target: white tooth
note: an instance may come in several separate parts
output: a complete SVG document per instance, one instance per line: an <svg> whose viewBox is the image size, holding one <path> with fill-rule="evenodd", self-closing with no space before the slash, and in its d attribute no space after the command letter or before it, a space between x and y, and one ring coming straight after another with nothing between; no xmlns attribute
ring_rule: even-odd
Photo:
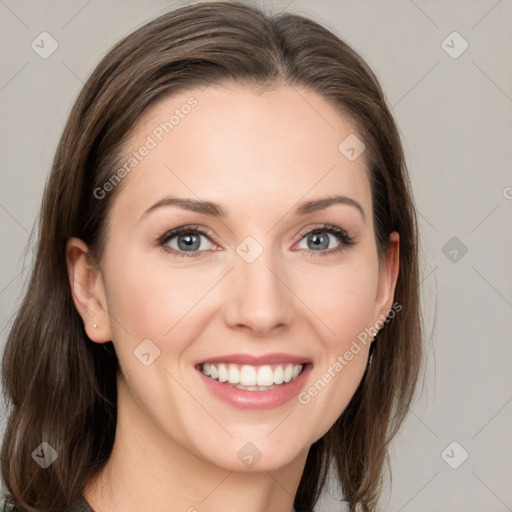
<svg viewBox="0 0 512 512"><path fill-rule="evenodd" d="M254 367L247 365L242 365L240 372L240 384L246 386L256 386L256 373Z"/></svg>
<svg viewBox="0 0 512 512"><path fill-rule="evenodd" d="M211 378L216 379L218 378L218 371L216 366L212 365L210 365L210 374Z"/></svg>
<svg viewBox="0 0 512 512"><path fill-rule="evenodd" d="M292 380L293 376L293 366L292 364L288 364L285 369L284 372L284 382L288 383L289 382Z"/></svg>
<svg viewBox="0 0 512 512"><path fill-rule="evenodd" d="M230 364L228 368L228 381L233 384L238 384L240 381L240 371L239 371L237 366L233 364Z"/></svg>
<svg viewBox="0 0 512 512"><path fill-rule="evenodd" d="M221 363L218 367L218 378L219 382L226 382L228 379L228 374L227 369L225 365Z"/></svg>
<svg viewBox="0 0 512 512"><path fill-rule="evenodd" d="M207 363L205 363L202 370L203 372L206 376L210 376L210 365Z"/></svg>
<svg viewBox="0 0 512 512"><path fill-rule="evenodd" d="M282 365L280 365L275 368L273 375L274 373L273 380L275 384L282 384L284 380L284 371Z"/></svg>
<svg viewBox="0 0 512 512"><path fill-rule="evenodd" d="M302 369L302 365L295 365L293 369L293 379L297 378L300 373Z"/></svg>
<svg viewBox="0 0 512 512"><path fill-rule="evenodd" d="M270 366L268 365L264 365L259 368L257 374L257 385L260 386L271 386L273 383L273 372Z"/></svg>
<svg viewBox="0 0 512 512"><path fill-rule="evenodd" d="M245 388L247 389L245 390L253 391L257 391L259 390L257 386L249 386Z"/></svg>

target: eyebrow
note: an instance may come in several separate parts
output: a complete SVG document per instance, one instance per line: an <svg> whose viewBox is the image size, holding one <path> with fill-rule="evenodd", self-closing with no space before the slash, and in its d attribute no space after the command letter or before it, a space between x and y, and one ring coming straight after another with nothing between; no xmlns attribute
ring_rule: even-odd
<svg viewBox="0 0 512 512"><path fill-rule="evenodd" d="M151 212L159 208L166 206L176 206L186 210L207 215L218 218L226 218L228 213L218 204L208 201L197 200L189 198L182 198L167 196L158 201L148 208L142 215L139 220L145 217ZM317 211L325 209L334 204L342 204L354 207L359 211L364 221L366 222L365 212L360 204L352 198L341 195L336 195L311 201L301 203L295 210L295 215L305 215Z"/></svg>

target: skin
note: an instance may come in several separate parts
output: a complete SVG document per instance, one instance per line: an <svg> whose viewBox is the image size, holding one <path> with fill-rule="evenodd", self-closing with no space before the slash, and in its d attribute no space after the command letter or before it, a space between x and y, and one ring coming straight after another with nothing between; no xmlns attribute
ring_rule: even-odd
<svg viewBox="0 0 512 512"><path fill-rule="evenodd" d="M73 298L91 342L113 341L120 362L118 420L114 451L105 469L83 492L92 507L102 511L151 509L157 511L291 511L309 447L327 431L344 410L362 378L368 359L369 342L307 405L294 399L278 408L261 411L239 410L218 400L203 384L193 363L212 357L234 353L263 354L286 352L310 358L314 366L304 390L310 387L348 350L353 340L391 309L398 270L398 233L391 234L388 254L379 268L374 235L370 188L364 155L351 162L337 149L341 141L356 129L320 96L303 88L284 86L264 91L238 85L225 85L169 96L151 107L139 121L126 147L126 155L139 148L161 122L193 96L199 103L121 182L108 220L109 238L103 260L94 266L81 239L70 239L66 250ZM200 257L176 257L154 244L167 230L185 225L201 225L212 237L201 236ZM322 257L302 230L320 227L326 222L347 231L356 243ZM162 207L139 219L152 204L168 195L218 202L228 213L225 220L171 206ZM365 220L354 206L340 203L301 217L293 213L298 203L337 194L351 197L363 207ZM160 349L160 356L147 367L132 352L147 337ZM250 265L236 253L237 246L250 235L264 250ZM263 455L250 469L237 458L237 452L250 440ZM334 235L324 234L330 240L325 253L344 243ZM167 243L177 250L177 237Z"/></svg>

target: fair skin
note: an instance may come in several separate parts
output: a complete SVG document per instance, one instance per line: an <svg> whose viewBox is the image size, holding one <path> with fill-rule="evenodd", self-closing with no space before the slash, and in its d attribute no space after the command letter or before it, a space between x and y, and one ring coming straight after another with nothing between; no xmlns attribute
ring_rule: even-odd
<svg viewBox="0 0 512 512"><path fill-rule="evenodd" d="M159 101L146 112L130 138L126 155L141 147L155 128L193 95L199 104L124 178L109 217L109 237L104 258L96 268L87 256L87 246L77 238L70 239L66 250L73 298L91 342L101 343L112 340L120 362L118 420L114 449L105 470L83 492L94 509L102 512L147 510L170 511L278 512L291 509L310 446L327 431L344 410L362 378L367 363L369 343L306 405L295 398L277 407L264 410L239 409L219 399L204 384L195 362L229 354L265 355L277 352L307 357L312 368L302 389L310 388L364 330L386 315L392 305L398 269L398 233L391 234L388 255L379 268L374 236L370 188L363 155L351 162L337 149L341 141L356 129L320 96L303 88L284 86L259 93L254 88L233 85L177 94ZM209 235L196 234L200 241L199 257L178 257L154 243L171 228L199 224ZM223 219L173 206L158 207L143 217L149 207L167 195L216 202L227 212ZM295 211L300 203L339 194L355 200L362 208L340 203L299 216ZM328 224L344 229L355 243L344 247L341 239L324 231L318 235L325 243L320 250L301 232ZM133 353L144 339L151 339L161 355L146 367ZM250 235L264 251L249 264L236 249ZM250 441L263 456L254 466L246 467L236 455ZM175 237L165 243L182 254L187 250Z"/></svg>

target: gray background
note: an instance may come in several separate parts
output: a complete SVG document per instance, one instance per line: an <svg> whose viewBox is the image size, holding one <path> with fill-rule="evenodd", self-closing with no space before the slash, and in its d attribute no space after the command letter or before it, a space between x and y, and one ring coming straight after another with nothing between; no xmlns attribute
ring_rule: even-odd
<svg viewBox="0 0 512 512"><path fill-rule="evenodd" d="M391 450L392 487L387 483L381 504L382 510L399 512L472 511L498 512L512 510L512 347L511 340L512 314L512 170L512 0L451 1L391 0L380 2L349 0L335 1L275 0L263 2L269 8L306 14L330 28L358 51L375 71L384 88L403 137L420 219L422 287L428 358L421 393ZM53 1L0 0L0 143L2 148L0 164L0 314L2 347L28 276L32 255L27 239L35 220L56 145L72 103L90 72L108 49L124 35L172 7L185 3L160 0L126 0L122 2L91 0ZM45 30L59 43L56 51L44 60L30 45ZM333 486L316 510L328 512L340 509L333 499L339 493ZM461 55L465 40L469 46Z"/></svg>

